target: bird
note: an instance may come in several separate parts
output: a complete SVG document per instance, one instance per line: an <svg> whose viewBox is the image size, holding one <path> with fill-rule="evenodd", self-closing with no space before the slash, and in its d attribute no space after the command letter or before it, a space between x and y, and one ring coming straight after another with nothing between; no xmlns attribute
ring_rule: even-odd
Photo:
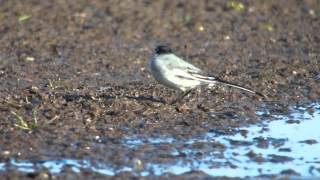
<svg viewBox="0 0 320 180"><path fill-rule="evenodd" d="M150 61L150 70L152 75L156 81L165 86L173 89L181 91L180 95L174 100L169 104L174 104L182 100L186 96L193 90L197 88L205 86L210 87L215 86L219 84L235 88L254 94L258 96L265 97L260 93L252 90L223 80L211 75L181 58L174 54L173 50L169 46L165 45L158 45L155 49Z"/></svg>

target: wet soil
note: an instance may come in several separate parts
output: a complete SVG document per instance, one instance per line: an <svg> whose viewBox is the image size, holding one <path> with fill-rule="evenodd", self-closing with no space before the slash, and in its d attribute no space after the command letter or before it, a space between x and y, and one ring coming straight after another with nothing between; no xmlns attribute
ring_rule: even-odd
<svg viewBox="0 0 320 180"><path fill-rule="evenodd" d="M6 162L15 159L37 162L43 160L61 158L84 159L94 162L111 162L115 167L133 162L137 159L159 161L173 161L174 158L152 156L152 147L141 148L137 151L123 148L119 143L121 139L135 136L148 137L162 137L169 136L178 139L184 139L208 132L212 132L232 135L238 127L259 123L264 118L257 118L256 112L267 109L273 115L290 113L290 107L319 101L320 89L320 5L315 0L295 1L245 1L241 4L231 1L112 1L78 1L70 0L48 1L0 1L0 162ZM202 89L193 91L184 101L176 105L166 104L180 93L157 84L149 73L148 64L154 48L157 44L169 44L178 54L199 67L225 80L236 83L263 93L267 98L261 98L223 86L212 90ZM67 169L61 173L52 175L44 170L29 174L11 169L1 173L6 177L44 178L41 176L60 178L109 178L113 177L84 171L76 173ZM155 177L151 175L146 178L173 178L182 179L205 178L208 174L193 171L180 175L167 174ZM115 175L120 179L138 176L131 173L122 173ZM211 144L210 148L224 150L224 144ZM282 162L289 161L285 158L273 156L271 161ZM163 147L163 151L170 149L170 143ZM314 143L320 140L309 141L301 143ZM258 160L251 154L253 160Z"/></svg>

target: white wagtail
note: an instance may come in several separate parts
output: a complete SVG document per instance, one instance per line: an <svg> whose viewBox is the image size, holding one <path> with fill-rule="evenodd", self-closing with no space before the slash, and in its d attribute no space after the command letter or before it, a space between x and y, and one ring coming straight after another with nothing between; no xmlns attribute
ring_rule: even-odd
<svg viewBox="0 0 320 180"><path fill-rule="evenodd" d="M155 48L155 52L151 60L150 66L151 72L155 79L162 84L170 88L181 90L183 93L175 100L170 104L173 104L183 99L187 95L194 89L203 86L213 86L217 84L220 84L236 88L264 97L262 94L235 84L227 82L218 78L209 75L202 70L187 62L175 55L170 47L164 45L160 45Z"/></svg>

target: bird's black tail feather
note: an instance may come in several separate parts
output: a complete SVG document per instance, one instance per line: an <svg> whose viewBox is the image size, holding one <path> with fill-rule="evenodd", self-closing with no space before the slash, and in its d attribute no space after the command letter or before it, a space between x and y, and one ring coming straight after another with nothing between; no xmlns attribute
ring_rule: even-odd
<svg viewBox="0 0 320 180"><path fill-rule="evenodd" d="M260 93L250 89L234 84L220 79L215 78L217 79L214 80L218 83L228 86L243 90L254 94L258 96L265 97L264 95Z"/></svg>
<svg viewBox="0 0 320 180"><path fill-rule="evenodd" d="M254 94L262 97L266 97L264 95L260 93L235 84L228 82L212 76L203 75L197 72L195 72L189 71L189 72L192 76L192 77L207 83L212 84L210 83L214 84L219 83L228 86L243 90Z"/></svg>

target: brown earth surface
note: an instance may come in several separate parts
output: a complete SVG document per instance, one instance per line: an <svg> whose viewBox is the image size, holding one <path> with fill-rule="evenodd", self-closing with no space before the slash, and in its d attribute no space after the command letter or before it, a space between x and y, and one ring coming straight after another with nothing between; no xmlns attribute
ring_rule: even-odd
<svg viewBox="0 0 320 180"><path fill-rule="evenodd" d="M152 157L147 148L137 151L127 151L118 144L119 139L139 135L147 137L158 136L169 136L179 139L187 138L209 131L231 133L234 128L256 123L262 120L257 118L256 111L268 108L272 114L289 114L289 107L319 101L320 91L320 5L316 0L294 1L243 1L242 6L232 1L153 1L139 0L135 1L97 0L92 1L76 0L38 1L34 0L22 1L0 1L0 162L7 162L11 159L25 159L33 162L58 157L64 158L85 159L102 162L111 162L115 165L129 163L137 157L146 161L151 158L155 161L167 161L162 157ZM225 80L236 83L263 93L268 98L264 99L234 89L219 87L213 90L202 89L191 94L178 105L165 104L180 93L157 84L149 72L148 66L154 47L159 44L170 44L177 54L203 69ZM103 175L83 171L76 173L66 170L54 178L107 178ZM43 172L28 174L13 170L2 172L3 177L30 178L42 178ZM170 175L149 178L199 178L208 176L200 172L192 172L178 176ZM133 177L129 172L116 175L119 179ZM21 119L27 123L27 130L17 126ZM214 147L224 149L223 145Z"/></svg>

